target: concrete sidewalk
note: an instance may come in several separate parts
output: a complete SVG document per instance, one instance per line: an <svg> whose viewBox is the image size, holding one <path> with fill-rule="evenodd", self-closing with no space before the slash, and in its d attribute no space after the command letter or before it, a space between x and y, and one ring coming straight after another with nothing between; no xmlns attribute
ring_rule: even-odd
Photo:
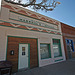
<svg viewBox="0 0 75 75"><path fill-rule="evenodd" d="M14 74L12 75L75 75L75 60L68 60L66 61L65 61L54 64L49 65L42 67L38 68L40 67L32 69L25 71L21 71Z"/></svg>

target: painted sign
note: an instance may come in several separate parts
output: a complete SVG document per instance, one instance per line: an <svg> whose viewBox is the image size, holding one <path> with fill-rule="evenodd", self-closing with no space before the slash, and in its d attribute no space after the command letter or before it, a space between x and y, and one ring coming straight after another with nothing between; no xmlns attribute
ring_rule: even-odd
<svg viewBox="0 0 75 75"><path fill-rule="evenodd" d="M24 15L19 14L14 12L10 12L10 14L9 19L17 21L24 22L29 24L33 24L34 25L43 27L52 29L56 29L57 30L58 29L58 25L52 24L45 22L35 19L28 17Z"/></svg>

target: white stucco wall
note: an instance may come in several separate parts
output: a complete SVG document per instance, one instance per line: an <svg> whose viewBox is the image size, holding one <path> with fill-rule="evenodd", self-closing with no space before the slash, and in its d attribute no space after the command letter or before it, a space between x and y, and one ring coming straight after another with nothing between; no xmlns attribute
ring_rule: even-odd
<svg viewBox="0 0 75 75"><path fill-rule="evenodd" d="M65 56L63 44L62 36L60 35L51 34L39 32L26 30L14 28L8 27L0 26L0 62L2 60L6 60L6 56L7 44L7 36L12 36L25 37L34 38L38 38L38 52L39 56L38 54L39 58L39 67L44 66L50 64L56 63L55 60L57 60L64 59L60 61L64 61L65 60ZM51 30L53 30L48 28L38 26L31 24L29 24L21 22L14 21L9 19L10 15L9 12L10 14L9 9L2 7L0 19L1 20L9 22L21 24L30 26L42 28ZM51 48L51 58L47 59L41 59L40 54L40 43L46 43L50 44ZM60 39L61 43L62 55L61 57L54 58L53 48L53 44L52 40L53 38L58 39ZM61 32L61 26L59 23L58 28L60 29L56 30L54 30L52 31L57 31ZM39 19L39 22L41 22L41 21ZM43 24L44 23L46 22L42 22ZM59 60L58 62L60 62Z"/></svg>
<svg viewBox="0 0 75 75"><path fill-rule="evenodd" d="M0 36L1 34L0 39L0 60L6 60L6 56L7 42L7 36L13 36L24 37L37 38L38 38L38 45L39 59L39 65L40 67L43 66L54 63L56 63L53 61L61 59L65 60L65 56L63 46L62 40L62 36L58 35L43 33L37 32L25 30L12 28L8 27L4 27L0 26ZM40 43L50 43L51 47L51 58L47 59L42 59L41 61L40 52ZM52 44L52 38L60 39L61 41L62 57L60 57L54 58L54 56Z"/></svg>

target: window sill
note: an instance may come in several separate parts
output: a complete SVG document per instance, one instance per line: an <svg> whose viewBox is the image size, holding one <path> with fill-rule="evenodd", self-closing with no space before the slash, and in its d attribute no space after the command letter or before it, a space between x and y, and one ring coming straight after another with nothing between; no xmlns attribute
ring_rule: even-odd
<svg viewBox="0 0 75 75"><path fill-rule="evenodd" d="M60 56L55 56L54 58L62 57L62 55Z"/></svg>
<svg viewBox="0 0 75 75"><path fill-rule="evenodd" d="M47 58L41 58L41 60L50 59L51 57Z"/></svg>

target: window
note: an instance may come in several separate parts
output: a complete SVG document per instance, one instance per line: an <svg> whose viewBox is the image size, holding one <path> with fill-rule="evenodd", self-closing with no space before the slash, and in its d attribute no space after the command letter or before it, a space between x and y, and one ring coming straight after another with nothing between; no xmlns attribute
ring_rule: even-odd
<svg viewBox="0 0 75 75"><path fill-rule="evenodd" d="M51 58L49 57L51 57L50 50L50 44L40 44L40 49L41 59Z"/></svg>
<svg viewBox="0 0 75 75"><path fill-rule="evenodd" d="M59 50L59 46L56 44L53 45L54 57L57 56L59 56L60 55Z"/></svg>
<svg viewBox="0 0 75 75"><path fill-rule="evenodd" d="M25 55L25 47L22 47L22 55Z"/></svg>
<svg viewBox="0 0 75 75"><path fill-rule="evenodd" d="M74 52L74 49L73 40L70 39L66 39L66 43L70 48L70 50Z"/></svg>
<svg viewBox="0 0 75 75"><path fill-rule="evenodd" d="M60 39L53 39L53 45L54 57L57 57L62 56L61 48Z"/></svg>

